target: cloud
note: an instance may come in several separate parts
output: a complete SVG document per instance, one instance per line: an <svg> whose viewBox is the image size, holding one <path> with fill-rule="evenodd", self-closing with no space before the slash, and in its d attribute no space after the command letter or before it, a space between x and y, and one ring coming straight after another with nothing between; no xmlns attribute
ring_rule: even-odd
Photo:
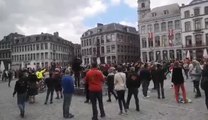
<svg viewBox="0 0 208 120"><path fill-rule="evenodd" d="M102 0L75 0L77 1L69 0L14 0L0 0L0 35L0 39L12 32L16 32L27 35L35 34L39 34L42 32L47 33L51 33L58 31L60 36L66 39L75 43L80 43L80 39L81 35L88 27L83 24L83 21L88 18L106 12L107 6Z"/></svg>
<svg viewBox="0 0 208 120"><path fill-rule="evenodd" d="M121 0L110 0L111 4L114 5L119 5L121 2Z"/></svg>
<svg viewBox="0 0 208 120"><path fill-rule="evenodd" d="M137 5L137 0L124 0L124 3L128 5L129 7L133 8L137 8L138 4Z"/></svg>

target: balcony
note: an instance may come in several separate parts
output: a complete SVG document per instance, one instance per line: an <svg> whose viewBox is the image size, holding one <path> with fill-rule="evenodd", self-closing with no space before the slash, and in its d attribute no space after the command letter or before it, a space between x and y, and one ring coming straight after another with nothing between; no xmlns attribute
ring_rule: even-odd
<svg viewBox="0 0 208 120"><path fill-rule="evenodd" d="M208 45L204 44L197 44L193 45L182 45L182 48L203 48L207 46L208 46Z"/></svg>

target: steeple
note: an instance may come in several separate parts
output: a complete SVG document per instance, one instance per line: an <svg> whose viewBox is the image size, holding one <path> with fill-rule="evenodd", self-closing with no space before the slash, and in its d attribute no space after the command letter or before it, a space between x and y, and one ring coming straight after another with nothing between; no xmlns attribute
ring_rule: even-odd
<svg viewBox="0 0 208 120"><path fill-rule="evenodd" d="M150 0L138 0L138 10L139 20L143 18L149 11L150 13L151 8L150 10Z"/></svg>

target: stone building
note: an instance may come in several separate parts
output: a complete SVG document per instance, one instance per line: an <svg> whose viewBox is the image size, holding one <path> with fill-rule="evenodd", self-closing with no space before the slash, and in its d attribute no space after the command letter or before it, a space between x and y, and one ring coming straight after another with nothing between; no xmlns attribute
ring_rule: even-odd
<svg viewBox="0 0 208 120"><path fill-rule="evenodd" d="M11 61L12 63L11 58L11 54L12 54L11 52L12 44L11 44L13 39L15 39L17 37L22 37L25 35L21 35L16 33L13 33L9 34L10 35L4 37L0 42L0 61L3 61L3 63L5 67L5 69L9 69L9 65L11 69Z"/></svg>
<svg viewBox="0 0 208 120"><path fill-rule="evenodd" d="M105 25L101 24L97 24L97 27L88 30L84 33L83 34L81 38L81 48L82 58L83 64L89 64L94 61L96 61L98 57L101 64L102 63L117 63L130 62L139 60L140 53L139 50L139 36L135 28L115 23Z"/></svg>
<svg viewBox="0 0 208 120"><path fill-rule="evenodd" d="M21 37L16 37L12 42L12 65L13 69L19 69L20 65L22 67L33 67L33 68L49 66L54 62L58 65L62 65L63 66L67 65L72 61L73 57L73 52L74 50L73 43L64 39L60 37L59 36L58 32L55 32L54 35L43 33L37 35L33 35Z"/></svg>
<svg viewBox="0 0 208 120"><path fill-rule="evenodd" d="M180 8L178 4L172 4L154 8L152 10L150 7L150 0L138 0L138 17L139 15L138 21L139 25L138 26L140 37L141 58L142 61L144 62L169 60L172 59L182 59L182 52L181 47L182 49L181 31L180 10Z"/></svg>
<svg viewBox="0 0 208 120"><path fill-rule="evenodd" d="M202 58L203 56L204 51L208 49L208 1L206 0L194 0L189 3L190 4L184 5L182 5L181 10L181 14L182 32L182 41L184 53L185 58L186 56L189 51L191 59L192 58Z"/></svg>

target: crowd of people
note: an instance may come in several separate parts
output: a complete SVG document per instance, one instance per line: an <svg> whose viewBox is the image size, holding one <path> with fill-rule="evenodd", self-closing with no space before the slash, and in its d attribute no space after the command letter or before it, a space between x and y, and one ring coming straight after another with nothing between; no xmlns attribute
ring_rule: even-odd
<svg viewBox="0 0 208 120"><path fill-rule="evenodd" d="M127 116L132 95L134 96L135 102L135 107L136 111L140 111L138 91L139 88L142 87L142 93L144 98L149 98L148 91L150 82L152 81L154 86L153 89L157 91L157 95L158 99L165 99L164 82L169 77L172 83L170 86L174 87L175 95L175 99L177 103L188 103L190 99L187 99L186 93L186 89L184 83L185 79L192 79L195 92L196 93L195 98L201 97L200 86L205 92L205 102L208 110L208 62L204 61L191 60L187 58L183 61L178 61L178 60L159 63L144 63L140 62L119 64L103 64L99 65L95 62L89 66L85 66L82 70L74 72L70 67L64 69L62 68L57 68L52 71L45 69L39 69L36 71L29 69L23 70L19 73L19 77L16 82L13 95L17 94L17 103L19 107L20 111L20 116L24 118L25 108L25 102L28 98L29 103L35 103L35 95L38 94L41 81L44 81L44 83L47 87L46 98L44 104L48 104L48 99L50 95L50 104L54 103L53 102L53 94L56 90L56 99L59 99L63 97L63 118L72 118L75 116L68 111L70 107L73 94L76 86L79 87L81 86L80 81L82 78L84 81L84 85L86 97L85 103L91 103L92 107L92 120L98 120L98 116L97 103L98 101L100 112L100 117L104 117L106 116L103 104L103 86L107 85L108 98L107 103L112 101L111 97L112 93L116 101L118 101L119 111L119 115L126 114ZM78 84L75 79L75 77L78 81ZM183 93L180 93L180 88ZM183 77L185 73L186 78ZM170 77L166 76L170 75Z"/></svg>

